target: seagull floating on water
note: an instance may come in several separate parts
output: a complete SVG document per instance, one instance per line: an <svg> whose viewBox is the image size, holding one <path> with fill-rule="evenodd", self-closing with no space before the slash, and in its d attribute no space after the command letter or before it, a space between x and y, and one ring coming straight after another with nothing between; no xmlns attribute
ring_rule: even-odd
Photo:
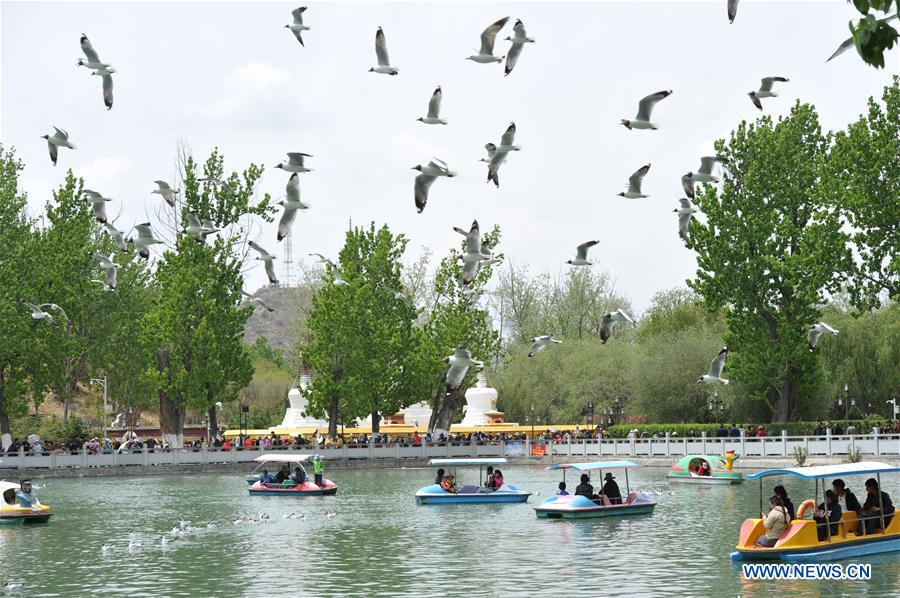
<svg viewBox="0 0 900 598"><path fill-rule="evenodd" d="M448 124L446 119L440 118L439 114L442 98L442 90L439 85L434 91L429 102L427 116L418 118L417 120L426 124Z"/></svg>
<svg viewBox="0 0 900 598"><path fill-rule="evenodd" d="M69 141L69 136L68 132L55 126L53 135L43 135L41 137L47 140L50 157L54 167L57 163L58 151L58 147L66 147L70 149L76 149L75 145Z"/></svg>
<svg viewBox="0 0 900 598"><path fill-rule="evenodd" d="M448 390L459 388L470 366L474 365L478 367L483 367L483 362L473 359L470 351L462 347L458 347L453 354L447 357L442 360L450 365L445 378Z"/></svg>
<svg viewBox="0 0 900 598"><path fill-rule="evenodd" d="M761 101L762 98L772 97L776 97L779 95L771 90L775 82L788 82L789 78L779 77L766 77L761 79L761 85L759 91L752 91L748 93L753 103L759 110L763 109Z"/></svg>
<svg viewBox="0 0 900 598"><path fill-rule="evenodd" d="M629 177L629 181L628 190L625 192L619 192L619 196L631 199L644 198L648 197L648 195L642 193L641 187L644 176L649 172L651 165L648 163L640 168Z"/></svg>
<svg viewBox="0 0 900 598"><path fill-rule="evenodd" d="M649 129L656 130L658 127L650 121L651 116L654 106L660 101L672 94L672 90L664 90L649 95L643 98L639 103L639 108L636 116L633 120L622 119L621 124L630 130L635 129Z"/></svg>
<svg viewBox="0 0 900 598"><path fill-rule="evenodd" d="M297 8L292 11L293 23L284 26L285 28L289 28L301 45L305 46L301 35L303 31L311 29L303 23L303 13L307 10L307 6Z"/></svg>
<svg viewBox="0 0 900 598"><path fill-rule="evenodd" d="M25 585L25 581L15 580L10 580L5 583L3 587L5 591L9 592L16 591L22 589Z"/></svg>
<svg viewBox="0 0 900 598"><path fill-rule="evenodd" d="M838 335L839 331L828 324L824 322L819 322L812 327L808 332L807 338L809 351L814 351L819 339L825 332L833 335Z"/></svg>
<svg viewBox="0 0 900 598"><path fill-rule="evenodd" d="M528 356L529 358L533 357L537 354L553 344L559 344L563 341L552 338L552 335L544 335L533 338L533 343L529 351Z"/></svg>
<svg viewBox="0 0 900 598"><path fill-rule="evenodd" d="M483 31L480 38L481 42L480 49L477 54L469 56L467 59L479 63L499 63L503 61L503 56L498 57L493 55L496 36L506 23L510 17L505 17L490 25Z"/></svg>
<svg viewBox="0 0 900 598"><path fill-rule="evenodd" d="M443 176L448 178L456 176L455 172L449 170L446 163L441 160L433 157L430 162L424 166L421 164L411 168L418 171L422 174L417 175L414 182L414 199L417 210L420 214L424 209L428 200L428 195L430 187L437 178Z"/></svg>
<svg viewBox="0 0 900 598"><path fill-rule="evenodd" d="M509 75L516 65L525 43L534 43L535 40L527 36L522 20L517 20L514 26L514 36L505 38L506 41L513 42L506 57L505 76Z"/></svg>
<svg viewBox="0 0 900 598"><path fill-rule="evenodd" d="M290 233L290 230L298 210L304 210L309 208L309 205L305 204L300 201L300 197L299 176L295 171L290 178L286 186L286 199L277 203L283 207L283 212L278 225L277 240L280 241Z"/></svg>
<svg viewBox="0 0 900 598"><path fill-rule="evenodd" d="M391 66L390 63L384 33L381 27L379 26L376 33L375 42L375 46L377 62L377 66L369 69L369 72L373 72L381 74L398 75L399 69Z"/></svg>
<svg viewBox="0 0 900 598"><path fill-rule="evenodd" d="M727 357L728 351L728 347L723 347L723 348L712 361L710 366L709 373L698 378L696 382L699 383L707 383L712 384L719 383L727 385L730 381L721 377L725 362Z"/></svg>
<svg viewBox="0 0 900 598"><path fill-rule="evenodd" d="M279 168L291 173L303 173L312 171L313 169L305 167L304 158L309 158L314 157L309 154L298 152L292 152L286 154L288 157L288 162L283 162L273 167L275 168Z"/></svg>
<svg viewBox="0 0 900 598"><path fill-rule="evenodd" d="M678 214L679 222L679 236L683 239L687 239L689 224L693 214L699 212L699 211L689 198L681 198L679 200L680 206L672 211Z"/></svg>
<svg viewBox="0 0 900 598"><path fill-rule="evenodd" d="M268 252L258 244L251 240L248 245L259 253L259 257L255 258L256 260L260 260L264 262L265 270L270 284L274 286L278 284L278 281L275 273L273 261L277 258Z"/></svg>
<svg viewBox="0 0 900 598"><path fill-rule="evenodd" d="M170 207L175 207L175 195L181 192L179 190L173 189L167 182L160 180L156 180L155 183L158 187L158 189L152 191L151 194L160 194Z"/></svg>
<svg viewBox="0 0 900 598"><path fill-rule="evenodd" d="M602 317L600 327L600 338L601 344L605 344L613 332L613 329L616 323L623 322L631 323L634 327L636 325L632 317L624 310L620 308L612 312L607 313Z"/></svg>
<svg viewBox="0 0 900 598"><path fill-rule="evenodd" d="M593 262L587 259L587 253L590 248L599 243L597 239L580 244L577 248L576 258L574 259L567 260L566 263L574 266L589 266L593 265Z"/></svg>

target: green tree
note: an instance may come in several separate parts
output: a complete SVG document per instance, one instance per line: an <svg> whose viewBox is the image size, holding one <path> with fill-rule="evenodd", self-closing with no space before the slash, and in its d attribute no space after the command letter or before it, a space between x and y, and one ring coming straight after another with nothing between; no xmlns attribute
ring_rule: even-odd
<svg viewBox="0 0 900 598"><path fill-rule="evenodd" d="M849 25L855 47L860 55L867 64L880 68L885 67L884 53L893 47L897 40L898 33L885 16L893 10L895 15L900 9L900 0L853 0L853 4L863 16L855 25L851 20Z"/></svg>
<svg viewBox="0 0 900 598"><path fill-rule="evenodd" d="M733 351L725 370L748 390L752 399L768 403L775 421L786 421L795 416L802 402L818 394L815 356L807 350L805 340L807 329L817 318L826 293L836 291L852 265L840 216L823 197L822 186L830 139L822 134L814 107L797 103L788 116L775 123L767 116L750 125L742 121L727 143L721 140L716 143L717 152L729 161L722 191L708 185L696 200L707 221L693 220L686 244L697 252L698 270L688 285L702 296L707 309L724 309L728 330L726 341Z"/></svg>
<svg viewBox="0 0 900 598"><path fill-rule="evenodd" d="M900 299L900 210L900 97L900 77L895 76L892 85L886 87L882 96L884 107L870 97L868 103L868 112L835 136L835 141L828 163L828 178L823 186L835 208L842 211L852 228L851 237L858 256L849 285L852 301L861 310L879 306L884 292L893 300Z"/></svg>

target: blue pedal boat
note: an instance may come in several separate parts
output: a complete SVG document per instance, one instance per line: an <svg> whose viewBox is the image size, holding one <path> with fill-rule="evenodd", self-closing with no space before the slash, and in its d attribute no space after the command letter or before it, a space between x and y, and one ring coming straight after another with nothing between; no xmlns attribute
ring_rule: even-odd
<svg viewBox="0 0 900 598"><path fill-rule="evenodd" d="M625 473L626 495L611 499L600 493L592 497L581 495L555 495L546 498L534 508L537 518L562 519L588 518L632 515L652 513L657 503L645 494L630 491L627 469L641 467L632 461L611 461L607 462L573 463L557 464L546 467L547 471L562 470L564 482L566 470L571 469L590 475L591 471L598 471L598 478L602 479L603 470L623 469Z"/></svg>
<svg viewBox="0 0 900 598"><path fill-rule="evenodd" d="M531 493L512 484L504 483L500 488L493 490L483 486L483 468L490 466L505 465L508 461L504 458L444 458L430 460L429 465L434 467L449 468L452 475L456 479L456 468L479 467L479 485L464 485L455 489L455 491L449 491L437 483L422 488L415 493L416 504L474 504L497 503L521 503L527 501Z"/></svg>

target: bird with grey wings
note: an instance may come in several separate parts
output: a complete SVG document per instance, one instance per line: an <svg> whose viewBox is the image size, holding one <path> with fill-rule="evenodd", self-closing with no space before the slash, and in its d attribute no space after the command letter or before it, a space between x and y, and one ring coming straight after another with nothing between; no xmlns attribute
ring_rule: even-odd
<svg viewBox="0 0 900 598"><path fill-rule="evenodd" d="M291 227L298 211L308 209L310 205L301 202L300 195L299 176L295 171L290 178L286 186L286 199L278 202L283 208L283 212L278 224L277 240L280 241L290 233Z"/></svg>
<svg viewBox="0 0 900 598"><path fill-rule="evenodd" d="M510 41L511 45L506 57L505 71L505 76L509 75L515 67L521 54L524 44L529 43L535 43L534 39L527 36L523 22L521 20L517 20L513 28L515 35L506 37L504 41Z"/></svg>
<svg viewBox="0 0 900 598"><path fill-rule="evenodd" d="M385 36L382 27L379 26L376 32L375 45L377 66L370 68L368 71L380 74L397 75L399 73L399 69L390 65Z"/></svg>
<svg viewBox="0 0 900 598"><path fill-rule="evenodd" d="M593 265L593 262L587 259L587 253L590 248L599 243L599 240L592 240L580 244L576 249L576 258L565 261L567 264L575 266L589 266Z"/></svg>
<svg viewBox="0 0 900 598"><path fill-rule="evenodd" d="M689 198L693 199L695 195L696 184L701 183L717 183L721 180L713 174L713 170L716 164L723 164L727 163L727 159L720 156L705 156L701 158L701 165L697 171L690 171L681 177L682 185L685 193Z"/></svg>
<svg viewBox="0 0 900 598"><path fill-rule="evenodd" d="M440 111L442 99L442 90L440 85L434 91L430 99L428 106L427 116L418 118L417 121L427 124L448 124L447 120L440 117Z"/></svg>
<svg viewBox="0 0 900 598"><path fill-rule="evenodd" d="M480 48L476 54L470 55L467 59L475 62L484 64L489 63L499 63L503 61L504 56L497 56L493 55L496 37L499 32L505 25L510 17L505 17L488 26L482 33L480 37Z"/></svg>
<svg viewBox="0 0 900 598"><path fill-rule="evenodd" d="M634 119L621 119L621 124L630 130L635 129L647 129L656 130L658 127L650 119L654 108L657 103L672 94L672 90L664 90L649 95L640 100L637 114Z"/></svg>
<svg viewBox="0 0 900 598"><path fill-rule="evenodd" d="M635 326L636 325L632 317L624 310L620 308L614 311L606 313L602 318L600 325L600 338L601 344L605 344L612 335L616 324L622 322L627 322Z"/></svg>
<svg viewBox="0 0 900 598"><path fill-rule="evenodd" d="M553 345L562 343L562 341L553 338L552 335L541 335L543 336L534 337L533 342L529 351L528 356L530 358L534 356L548 347Z"/></svg>
<svg viewBox="0 0 900 598"><path fill-rule="evenodd" d="M776 92L772 91L773 86L775 82L788 82L790 79L782 77L777 76L773 77L766 77L762 78L759 90L749 92L748 95L753 103L759 110L763 110L761 99L763 98L776 97L779 95Z"/></svg>
<svg viewBox="0 0 900 598"><path fill-rule="evenodd" d="M641 189L643 180L652 165L648 163L640 168L629 177L628 182L628 187L627 191L617 194L622 197L632 199L645 198L649 196L644 194Z"/></svg>
<svg viewBox="0 0 900 598"><path fill-rule="evenodd" d="M456 172L450 170L445 162L437 158L433 158L425 165L417 165L411 168L421 173L415 177L414 184L414 201L418 213L422 212L427 204L430 187L438 177L446 177L450 178L456 176Z"/></svg>
<svg viewBox="0 0 900 598"><path fill-rule="evenodd" d="M302 46L305 46L302 36L302 32L305 31L310 30L310 27L305 25L303 21L303 14L307 9L307 7L298 7L292 11L293 22L284 26L291 31Z"/></svg>
<svg viewBox="0 0 900 598"><path fill-rule="evenodd" d="M808 348L810 352L814 351L821 336L826 333L834 335L838 335L839 331L828 324L824 322L819 322L812 327L808 332L807 336L808 344Z"/></svg>
<svg viewBox="0 0 900 598"><path fill-rule="evenodd" d="M149 251L148 247L155 244L162 244L161 240L155 238L152 231L150 222L135 225L134 228L137 232L137 237L133 236L126 241L133 244L137 250L139 255L145 260L149 260Z"/></svg>
<svg viewBox="0 0 900 598"><path fill-rule="evenodd" d="M40 137L47 140L48 147L50 158L55 167L57 163L58 153L58 147L65 147L71 149L76 149L76 146L69 139L69 133L63 129L53 126L54 132L52 135L44 135Z"/></svg>
<svg viewBox="0 0 900 598"><path fill-rule="evenodd" d="M484 362L473 359L470 351L462 347L456 348L453 354L442 360L449 365L445 380L448 392L459 388L469 368L473 365L480 368L484 366Z"/></svg>
<svg viewBox="0 0 900 598"><path fill-rule="evenodd" d="M279 282L275 274L274 263L275 257L254 241L249 241L249 246L260 254L254 260L263 261L266 273L270 284L274 286Z"/></svg>
<svg viewBox="0 0 900 598"><path fill-rule="evenodd" d="M728 352L728 348L724 346L711 362L708 374L700 376L695 382L700 383L714 384L718 383L726 385L729 383L729 380L721 378Z"/></svg>

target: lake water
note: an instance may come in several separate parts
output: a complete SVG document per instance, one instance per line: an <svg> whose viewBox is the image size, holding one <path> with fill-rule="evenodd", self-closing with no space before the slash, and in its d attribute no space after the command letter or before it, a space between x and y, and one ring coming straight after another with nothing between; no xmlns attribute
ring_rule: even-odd
<svg viewBox="0 0 900 598"><path fill-rule="evenodd" d="M732 487L704 487L666 483L663 468L646 468L629 474L632 489L651 490L659 503L653 515L580 521L536 520L531 506L554 491L560 476L535 466L504 467L505 480L540 494L525 504L466 506L417 506L412 494L433 480L433 469L419 469L325 472L340 487L337 497L298 498L250 496L242 475L152 476L146 477L36 480L39 497L56 511L48 525L0 527L0 584L12 578L26 581L25 595L36 596L189 596L354 595L376 596L503 595L665 595L732 596L811 595L896 596L900 585L900 553L863 558L874 567L872 581L745 581L727 556L734 549L741 520L758 512L758 485L754 482ZM782 478L795 504L812 496L812 483ZM160 538L183 518L199 529L176 538L163 548ZM885 480L885 490L900 500L900 483ZM233 522L268 513L271 523ZM863 478L850 478L847 483L861 496ZM131 532L142 546L129 549ZM474 471L460 474L460 482L470 481ZM285 519L291 512L306 518ZM617 477L624 492L624 475ZM112 545L104 556L102 545Z"/></svg>

